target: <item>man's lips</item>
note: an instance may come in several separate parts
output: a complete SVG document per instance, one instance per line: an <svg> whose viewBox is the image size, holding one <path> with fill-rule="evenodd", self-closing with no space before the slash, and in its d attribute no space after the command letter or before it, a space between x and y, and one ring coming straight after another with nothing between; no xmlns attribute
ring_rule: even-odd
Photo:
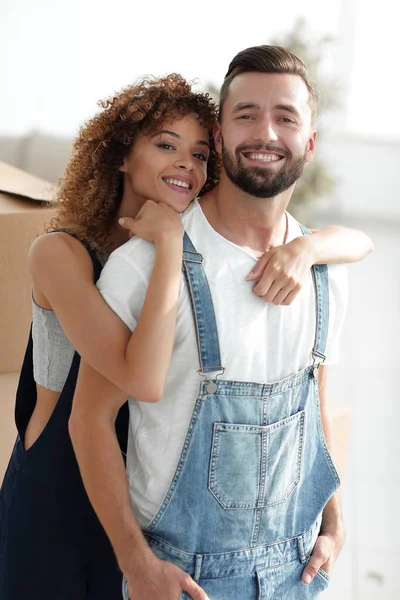
<svg viewBox="0 0 400 600"><path fill-rule="evenodd" d="M278 162L284 158L284 156L280 154L276 153L257 151L242 151L241 154L247 159L254 162L265 164L269 164L273 163Z"/></svg>

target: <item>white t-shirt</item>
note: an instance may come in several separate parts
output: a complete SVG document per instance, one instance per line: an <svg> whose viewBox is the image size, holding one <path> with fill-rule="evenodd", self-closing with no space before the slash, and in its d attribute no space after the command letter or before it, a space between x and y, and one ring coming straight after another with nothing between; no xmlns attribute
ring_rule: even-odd
<svg viewBox="0 0 400 600"><path fill-rule="evenodd" d="M265 303L252 292L253 283L244 279L258 259L250 251L234 244L217 233L208 222L199 204L195 200L183 214L184 227L198 252L204 256L203 264L211 290L216 317L222 362L225 372L219 379L264 383L277 381L299 371L312 363L311 353L315 336L315 298L312 274L291 306L278 306ZM130 399L130 424L127 463L127 469L132 503L139 523L145 527L155 515L167 492L178 462L201 382L195 329L190 299L182 275L173 354L167 377L164 396L159 403L149 404ZM130 329L134 330L142 308L155 259L155 245L135 237L112 253L103 270L97 285L105 300ZM329 267L330 295L330 318L325 364L335 363L338 358L338 341L345 314L347 301L347 280L345 267L336 265ZM288 242L302 234L296 221L288 214Z"/></svg>

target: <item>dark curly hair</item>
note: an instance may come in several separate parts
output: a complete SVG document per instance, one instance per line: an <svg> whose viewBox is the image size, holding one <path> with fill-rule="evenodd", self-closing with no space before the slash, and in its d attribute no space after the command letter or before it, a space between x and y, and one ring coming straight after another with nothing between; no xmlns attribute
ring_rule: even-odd
<svg viewBox="0 0 400 600"><path fill-rule="evenodd" d="M54 201L58 211L47 229L52 230L63 227L72 232L100 252L104 251L122 198L123 188L123 177L119 169L139 133L150 134L158 128L164 121L185 116L191 113L196 113L202 125L208 128L211 151L207 167L207 180L200 194L207 192L217 183L219 171L218 157L215 151L212 133L212 127L218 115L213 100L208 94L192 91L191 85L178 74L172 74L162 78L146 77L112 97L98 103L103 109L82 127L74 143L73 153L62 178Z"/></svg>

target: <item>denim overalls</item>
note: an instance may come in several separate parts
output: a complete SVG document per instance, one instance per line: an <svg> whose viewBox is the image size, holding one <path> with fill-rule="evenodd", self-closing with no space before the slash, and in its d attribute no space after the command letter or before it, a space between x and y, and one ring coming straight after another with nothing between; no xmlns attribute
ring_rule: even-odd
<svg viewBox="0 0 400 600"><path fill-rule="evenodd" d="M15 415L18 435L0 493L0 600L119 600L121 596L121 575L109 541L94 512L84 489L68 432L68 424L79 366L80 356L75 353L68 377L55 408L46 426L35 443L26 452L22 441L36 401L36 385L33 377L32 338L30 334L17 391ZM117 427L121 448L126 444L128 413L126 404L119 414ZM93 253L87 247L93 263L95 281L99 276L102 267Z"/></svg>
<svg viewBox="0 0 400 600"><path fill-rule="evenodd" d="M202 259L185 234L183 267L192 303L197 335L200 371L205 378L201 385L179 462L168 492L156 515L143 532L157 557L173 562L192 576L212 600L299 600L316 598L328 585L328 576L321 569L310 585L301 583L301 575L311 553L319 531L322 510L339 485L339 479L327 449L322 428L318 395L318 365L324 358L328 327L329 293L327 266L313 266L316 296L316 331L312 365L278 382L264 384L207 378L209 373L223 372L216 323L210 290L202 265ZM123 584L124 596L128 598L126 580ZM185 592L180 598L189 598Z"/></svg>

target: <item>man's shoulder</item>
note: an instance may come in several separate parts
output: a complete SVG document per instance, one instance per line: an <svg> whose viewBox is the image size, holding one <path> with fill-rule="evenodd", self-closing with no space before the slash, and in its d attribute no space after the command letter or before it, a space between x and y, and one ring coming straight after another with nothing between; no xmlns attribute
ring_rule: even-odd
<svg viewBox="0 0 400 600"><path fill-rule="evenodd" d="M347 298L348 292L348 270L346 265L342 264L328 264L328 272L329 284L332 291L337 295L344 296Z"/></svg>
<svg viewBox="0 0 400 600"><path fill-rule="evenodd" d="M198 199L194 199L182 214L182 220L185 230L192 228L198 222L200 209Z"/></svg>
<svg viewBox="0 0 400 600"><path fill-rule="evenodd" d="M107 262L114 261L119 259L136 266L141 264L145 264L154 262L155 252L155 248L153 244L141 238L135 236L112 252Z"/></svg>

